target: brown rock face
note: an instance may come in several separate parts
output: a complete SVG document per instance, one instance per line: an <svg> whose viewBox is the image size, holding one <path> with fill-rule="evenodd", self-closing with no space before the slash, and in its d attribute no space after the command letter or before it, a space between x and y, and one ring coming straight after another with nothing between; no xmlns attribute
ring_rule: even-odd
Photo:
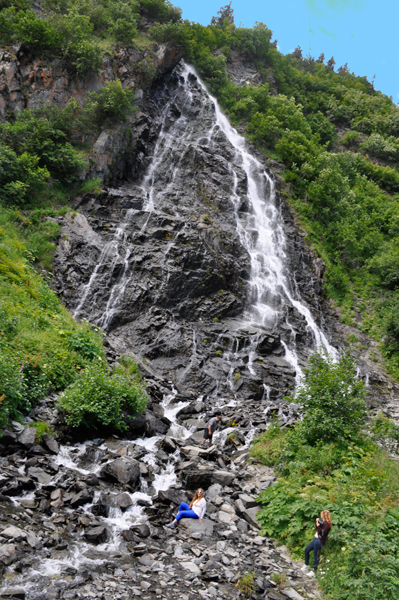
<svg viewBox="0 0 399 600"><path fill-rule="evenodd" d="M15 54L0 50L0 121L7 121L16 113L33 107L40 102L54 103L62 109L72 97L82 105L87 93L98 91L105 83L119 78L124 88L131 89L136 92L136 100L140 104L144 88L152 82L144 80L141 67L143 61L154 68L154 78L161 76L170 71L176 66L182 57L181 53L172 46L153 44L145 49L121 48L112 56L104 52L102 68L97 72L80 79L73 75L59 59L44 63L42 59L32 56L21 46ZM102 179L119 178L124 175L124 158L134 143L130 130L133 123L136 127L137 117L133 116L127 123L115 127L111 130L103 130L99 136L92 139L93 149L88 159L88 166L81 178L99 177Z"/></svg>

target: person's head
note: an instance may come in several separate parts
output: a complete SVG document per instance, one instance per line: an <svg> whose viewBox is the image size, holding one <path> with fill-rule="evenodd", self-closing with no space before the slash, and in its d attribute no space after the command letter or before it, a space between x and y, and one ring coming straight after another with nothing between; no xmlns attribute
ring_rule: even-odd
<svg viewBox="0 0 399 600"><path fill-rule="evenodd" d="M215 416L216 421L219 422L221 421L221 417L219 416Z"/></svg>
<svg viewBox="0 0 399 600"><path fill-rule="evenodd" d="M197 500L204 498L204 491L202 488L198 488L195 493L193 498L190 504L190 508L192 508L193 503Z"/></svg>
<svg viewBox="0 0 399 600"><path fill-rule="evenodd" d="M321 513L321 519L324 523L325 520L331 527L332 525L332 520L330 512L326 510L323 510Z"/></svg>

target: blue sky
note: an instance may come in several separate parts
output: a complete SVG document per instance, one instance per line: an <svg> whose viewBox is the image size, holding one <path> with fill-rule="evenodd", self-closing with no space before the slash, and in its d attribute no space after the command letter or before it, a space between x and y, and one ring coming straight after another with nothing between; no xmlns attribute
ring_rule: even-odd
<svg viewBox="0 0 399 600"><path fill-rule="evenodd" d="M333 55L336 62L336 68L347 63L350 71L362 76L366 75L370 81L376 74L375 87L393 98L394 102L399 103L399 0L233 0L232 7L234 9L236 25L242 24L247 27L252 27L255 21L263 22L272 30L280 51L285 54L291 52L298 44L303 50L304 56L309 52L317 58L323 51L327 60ZM229 0L173 0L173 4L181 7L183 11L183 18L207 25L223 4L227 4Z"/></svg>

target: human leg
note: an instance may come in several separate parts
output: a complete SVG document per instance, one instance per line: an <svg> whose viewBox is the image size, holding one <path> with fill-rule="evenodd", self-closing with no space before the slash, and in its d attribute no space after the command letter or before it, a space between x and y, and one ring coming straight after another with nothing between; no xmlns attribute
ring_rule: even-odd
<svg viewBox="0 0 399 600"><path fill-rule="evenodd" d="M314 551L314 546L316 539L313 540L307 545L305 549L305 565L308 566L309 566L309 555L311 551Z"/></svg>
<svg viewBox="0 0 399 600"><path fill-rule="evenodd" d="M193 518L197 519L199 518L197 514L191 509L188 508L187 510L179 510L178 514L176 516L176 520L178 523L181 519L182 518Z"/></svg>
<svg viewBox="0 0 399 600"><path fill-rule="evenodd" d="M314 542L314 562L313 567L314 571L316 571L319 563L320 552L323 545L319 539L315 539Z"/></svg>

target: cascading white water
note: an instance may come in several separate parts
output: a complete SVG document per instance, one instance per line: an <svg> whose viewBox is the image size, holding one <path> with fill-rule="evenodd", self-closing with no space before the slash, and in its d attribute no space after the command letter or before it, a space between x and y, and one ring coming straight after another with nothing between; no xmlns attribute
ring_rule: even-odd
<svg viewBox="0 0 399 600"><path fill-rule="evenodd" d="M291 307L296 315L305 322L314 349L320 348L335 357L337 353L315 320L309 308L301 298L293 274L288 272L288 261L282 217L277 205L274 182L260 162L247 149L245 139L239 135L222 112L216 99L210 95L192 67L184 64L180 69L180 82L163 109L163 119L151 163L141 185L143 204L143 213L147 213L140 234L146 229L153 213L172 192L186 153L190 149L207 146L211 149L222 133L228 141L230 154L234 155L227 164L228 172L226 183L230 185L230 198L235 214L237 229L241 243L249 254L251 266L249 286L250 292L246 308L241 318L241 327L257 328L260 336L263 328L272 329L282 322L289 328L283 343L286 361L295 369L298 384L301 372L295 339L294 324L290 322L287 307ZM127 287L134 274L134 233L129 241L127 233L131 222L137 212L131 209L126 212L123 223L119 225L113 238L102 251L99 261L88 283L82 291L82 296L74 315L79 316L84 309L91 321L90 312L97 311L96 296L99 277L109 290L108 299L100 317L93 317L97 324L107 329L122 302ZM238 190L240 173L242 178L242 171L246 176L248 212L243 214L239 209L242 199ZM179 95L180 115L170 126L165 126L169 108ZM122 263L121 275L114 285L110 285L111 275L106 272L112 270L116 263ZM256 351L256 338L248 349L249 357L248 369L252 372L252 361ZM169 246L164 256L163 278L168 279ZM225 360L234 362L235 354L225 352Z"/></svg>
<svg viewBox="0 0 399 600"><path fill-rule="evenodd" d="M333 356L337 355L336 350L332 347L323 331L318 327L309 309L300 298L299 294L295 295L287 273L285 245L286 245L281 216L275 204L275 185L263 166L246 148L246 141L231 125L221 110L216 99L210 95L193 68L185 65L183 75L187 81L190 73L196 76L201 87L213 103L215 110L215 121L208 134L209 140L218 128L223 132L235 150L237 156L230 166L234 180L234 186L231 197L236 213L237 226L241 241L251 258L251 299L243 318L246 324L258 326L262 325L273 328L276 324L282 304L290 303L305 319L308 329L312 332L315 348L321 348ZM234 162L240 163L247 176L248 196L251 208L246 219L237 213L241 200L237 193L238 174L234 171ZM291 349L285 344L287 361L295 368L296 372L300 372L293 341Z"/></svg>

